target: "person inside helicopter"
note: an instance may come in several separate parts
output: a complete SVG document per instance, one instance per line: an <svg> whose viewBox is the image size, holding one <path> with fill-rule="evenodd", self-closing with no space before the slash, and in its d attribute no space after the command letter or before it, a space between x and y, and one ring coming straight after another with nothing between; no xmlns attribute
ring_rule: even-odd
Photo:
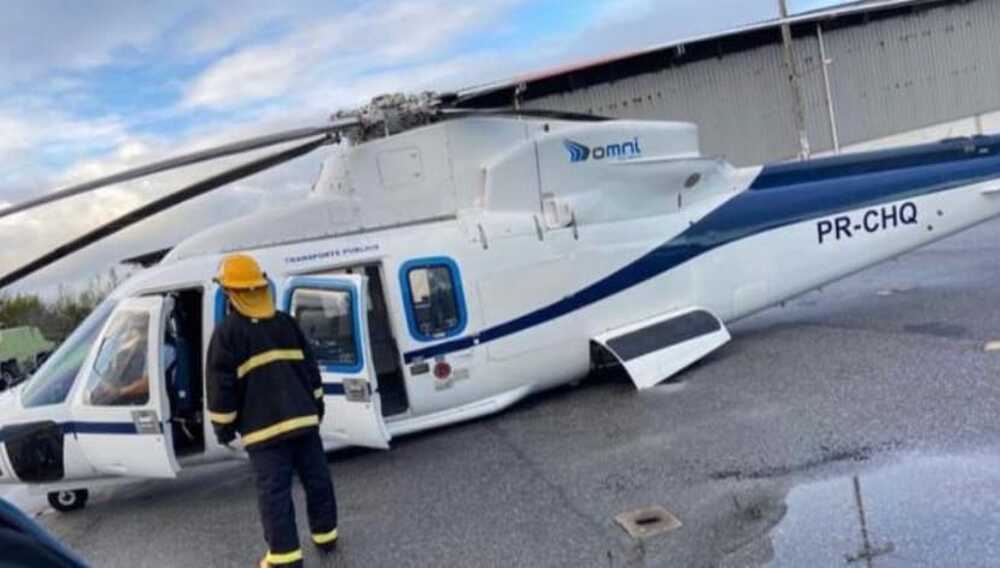
<svg viewBox="0 0 1000 568"><path fill-rule="evenodd" d="M175 306L168 318L164 340L165 377L170 407L175 447L179 456L204 450L203 420L200 404L202 399L201 374L195 350L200 341L200 320L196 314L201 299L200 294L182 292L175 295Z"/></svg>
<svg viewBox="0 0 1000 568"><path fill-rule="evenodd" d="M200 341L199 329L200 319L195 315L200 297L199 293L180 292L175 295L175 308L168 314L162 339L163 373L170 410L169 414L174 436L175 448L180 456L201 451L205 448L202 428L200 374L195 347ZM142 312L125 311L116 315L105 334L94 362L86 404L97 406L143 406L150 402L150 368L148 358L149 314Z"/></svg>
<svg viewBox="0 0 1000 568"><path fill-rule="evenodd" d="M89 400L91 404L101 406L136 406L146 404L149 399L149 369L147 357L147 346L148 314L136 312L125 312L118 315L107 334L94 365L94 377L96 382L89 391Z"/></svg>

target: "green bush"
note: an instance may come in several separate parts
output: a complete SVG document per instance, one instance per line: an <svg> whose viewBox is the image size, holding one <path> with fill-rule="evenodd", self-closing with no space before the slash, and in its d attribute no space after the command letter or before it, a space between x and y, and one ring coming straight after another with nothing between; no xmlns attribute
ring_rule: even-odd
<svg viewBox="0 0 1000 568"><path fill-rule="evenodd" d="M93 278L83 290L72 292L61 289L55 299L47 300L35 294L19 294L11 296L0 293L0 329L24 326L38 327L46 338L58 343L65 339L119 283L118 273L112 269L108 274Z"/></svg>

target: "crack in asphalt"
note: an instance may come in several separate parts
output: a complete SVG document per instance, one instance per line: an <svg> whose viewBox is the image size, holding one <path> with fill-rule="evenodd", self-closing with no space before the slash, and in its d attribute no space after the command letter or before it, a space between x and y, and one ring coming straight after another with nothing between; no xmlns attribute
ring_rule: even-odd
<svg viewBox="0 0 1000 568"><path fill-rule="evenodd" d="M525 466L526 470L543 483L549 490L553 492L566 508L590 526L596 536L603 541L607 541L608 535L604 527L578 508L574 504L561 487L546 476L543 471L520 447L515 444L497 424L488 424L483 424L483 428L493 435L503 444L508 447ZM619 543L614 543L614 547L627 556L630 550L621 547ZM609 548L609 559L614 557Z"/></svg>

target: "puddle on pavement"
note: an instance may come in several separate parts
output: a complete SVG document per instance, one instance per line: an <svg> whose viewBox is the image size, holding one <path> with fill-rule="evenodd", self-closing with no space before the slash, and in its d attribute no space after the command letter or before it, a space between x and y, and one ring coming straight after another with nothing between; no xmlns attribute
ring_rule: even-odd
<svg viewBox="0 0 1000 568"><path fill-rule="evenodd" d="M784 499L784 514L763 534L743 543L721 562L720 566L852 566L871 567L971 565L992 565L1000 555L1000 455L931 456L911 454L900 461L880 468L860 471L856 474L793 485Z"/></svg>

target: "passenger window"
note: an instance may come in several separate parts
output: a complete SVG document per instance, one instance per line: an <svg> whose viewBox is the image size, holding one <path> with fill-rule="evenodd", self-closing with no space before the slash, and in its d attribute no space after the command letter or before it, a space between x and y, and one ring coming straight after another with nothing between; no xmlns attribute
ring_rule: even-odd
<svg viewBox="0 0 1000 568"><path fill-rule="evenodd" d="M456 295L456 280L451 268L446 265L428 265L409 269L406 276L409 284L411 322L418 339L435 339L451 335L459 331L463 324L459 304Z"/></svg>
<svg viewBox="0 0 1000 568"><path fill-rule="evenodd" d="M91 371L91 377L87 386L85 400L87 404L98 406L144 406L149 400L148 334L149 314L144 312L132 312L126 311L116 315L103 338L101 345Z"/></svg>
<svg viewBox="0 0 1000 568"><path fill-rule="evenodd" d="M314 352L319 364L353 368L360 365L359 347L355 337L356 332L352 293L345 290L330 290L296 289L292 294L291 313L298 322Z"/></svg>

